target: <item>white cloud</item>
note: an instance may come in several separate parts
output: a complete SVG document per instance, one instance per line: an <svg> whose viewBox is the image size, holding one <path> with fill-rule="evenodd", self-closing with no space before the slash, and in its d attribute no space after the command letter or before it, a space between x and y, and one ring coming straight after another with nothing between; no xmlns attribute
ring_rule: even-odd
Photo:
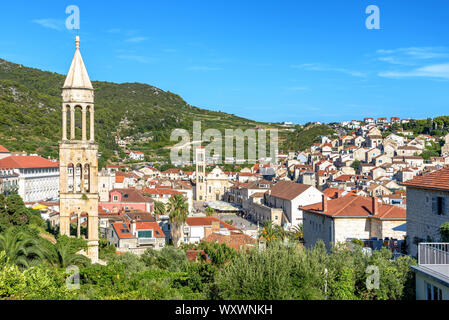
<svg viewBox="0 0 449 320"><path fill-rule="evenodd" d="M292 68L309 70L310 71L322 71L335 72L342 73L357 77L365 77L366 75L365 73L357 71L344 68L335 67L318 64L312 63L314 64L309 64L293 65Z"/></svg>
<svg viewBox="0 0 449 320"><path fill-rule="evenodd" d="M148 38L146 37L142 37L138 36L140 37L134 37L126 39L125 42L132 43L138 43L148 40Z"/></svg>
<svg viewBox="0 0 449 320"><path fill-rule="evenodd" d="M64 20L52 19L37 19L32 21L32 22L38 24L43 27L59 31L64 30L65 26L65 22Z"/></svg>
<svg viewBox="0 0 449 320"><path fill-rule="evenodd" d="M398 65L418 65L427 60L449 58L449 52L448 48L444 47L407 47L409 48L387 49L381 49L376 51L377 59L380 61Z"/></svg>
<svg viewBox="0 0 449 320"><path fill-rule="evenodd" d="M383 77L392 78L400 78L419 77L436 78L449 79L449 63L444 63L442 64L438 64L430 65L418 68L408 71L393 71L379 72L379 76Z"/></svg>

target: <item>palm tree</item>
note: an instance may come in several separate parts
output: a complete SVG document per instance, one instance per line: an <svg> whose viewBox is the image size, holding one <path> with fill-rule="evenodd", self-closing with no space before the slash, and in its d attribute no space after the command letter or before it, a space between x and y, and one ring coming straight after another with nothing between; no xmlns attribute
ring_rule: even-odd
<svg viewBox="0 0 449 320"><path fill-rule="evenodd" d="M276 235L276 231L271 220L267 220L264 225L264 228L260 231L259 236L263 238L268 242L272 242L272 241L276 240L277 236Z"/></svg>
<svg viewBox="0 0 449 320"><path fill-rule="evenodd" d="M179 246L179 242L181 238L181 229L187 218L189 210L188 209L188 205L185 198L181 195L177 195L170 198L167 205L167 209L169 213L169 220L171 224L171 230L173 242L174 247L177 248Z"/></svg>
<svg viewBox="0 0 449 320"><path fill-rule="evenodd" d="M165 204L159 201L155 201L154 204L154 211L156 215L164 215L166 212L166 208Z"/></svg>
<svg viewBox="0 0 449 320"><path fill-rule="evenodd" d="M289 238L289 234L282 226L278 225L275 225L274 228L274 230L276 238L280 239L280 240L284 241Z"/></svg>
<svg viewBox="0 0 449 320"><path fill-rule="evenodd" d="M69 242L65 241L58 241L56 244L51 246L49 250L45 254L48 262L53 266L62 268L66 268L72 265L79 265L84 266L89 264L89 259L86 257L75 252L73 246Z"/></svg>
<svg viewBox="0 0 449 320"><path fill-rule="evenodd" d="M31 235L27 234L23 231L19 231L15 228L10 228L0 235L0 251L4 251L8 260L21 268L25 269L37 264L42 261L43 253L39 248L37 240L32 238Z"/></svg>
<svg viewBox="0 0 449 320"><path fill-rule="evenodd" d="M294 227L293 226L293 231L295 234L296 239L303 239L303 225L301 224L302 225L298 225Z"/></svg>
<svg viewBox="0 0 449 320"><path fill-rule="evenodd" d="M206 214L208 217L216 215L216 211L212 208L208 207L205 212L206 212Z"/></svg>

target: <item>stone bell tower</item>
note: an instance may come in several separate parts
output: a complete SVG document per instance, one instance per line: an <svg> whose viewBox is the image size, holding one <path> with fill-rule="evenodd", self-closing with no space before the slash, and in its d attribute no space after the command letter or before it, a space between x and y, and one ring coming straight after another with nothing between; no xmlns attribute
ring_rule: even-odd
<svg viewBox="0 0 449 320"><path fill-rule="evenodd" d="M205 152L205 148L202 146L200 146L195 149L196 175L195 198L196 201L206 201L206 179L205 169L206 165Z"/></svg>
<svg viewBox="0 0 449 320"><path fill-rule="evenodd" d="M77 236L80 237L80 225L82 216L87 217L88 249L87 255L93 263L98 262L98 204L99 200L98 187L98 145L95 141L94 129L94 91L80 52L80 38L76 36L76 49L70 69L62 89L62 139L60 146L60 234L70 236L71 217L75 217L78 224Z"/></svg>

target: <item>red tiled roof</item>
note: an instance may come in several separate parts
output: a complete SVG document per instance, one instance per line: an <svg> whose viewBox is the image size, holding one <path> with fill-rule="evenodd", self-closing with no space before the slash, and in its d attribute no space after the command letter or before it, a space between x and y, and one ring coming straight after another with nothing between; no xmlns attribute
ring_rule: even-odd
<svg viewBox="0 0 449 320"><path fill-rule="evenodd" d="M10 151L6 148L4 146L0 145L0 153L10 153Z"/></svg>
<svg viewBox="0 0 449 320"><path fill-rule="evenodd" d="M328 188L324 190L323 189L323 194L330 198L335 198L340 196L344 191L336 188Z"/></svg>
<svg viewBox="0 0 449 320"><path fill-rule="evenodd" d="M181 170L179 169L171 168L173 169L168 169L162 172L162 173L167 174L181 174Z"/></svg>
<svg viewBox="0 0 449 320"><path fill-rule="evenodd" d="M354 175L344 174L334 179L334 181L349 181L354 177L356 180L362 176L358 175Z"/></svg>
<svg viewBox="0 0 449 320"><path fill-rule="evenodd" d="M289 181L280 181L276 183L276 185L271 188L271 196L287 200L292 200L310 188L312 186L297 183Z"/></svg>
<svg viewBox="0 0 449 320"><path fill-rule="evenodd" d="M117 235L120 239L128 239L135 238L131 233L130 229L129 224L119 223L112 223L112 225Z"/></svg>
<svg viewBox="0 0 449 320"><path fill-rule="evenodd" d="M422 188L449 191L449 166L440 170L425 174L421 176L417 176L412 179L401 184L401 185L406 186Z"/></svg>
<svg viewBox="0 0 449 320"><path fill-rule="evenodd" d="M226 235L215 233L213 233L208 236L201 241L215 243L224 244L237 250L240 250L249 245L254 245L257 241L249 236L242 233L231 233L230 235Z"/></svg>
<svg viewBox="0 0 449 320"><path fill-rule="evenodd" d="M164 238L165 236L163 232L157 222L136 222L136 229L137 231L142 230L154 230L153 237L158 238Z"/></svg>
<svg viewBox="0 0 449 320"><path fill-rule="evenodd" d="M144 189L140 192L144 194L155 195L166 195L166 194L174 196L175 195L181 195L184 193L168 188L146 188Z"/></svg>
<svg viewBox="0 0 449 320"><path fill-rule="evenodd" d="M186 224L190 226L211 226L213 221L217 221L220 223L220 227L225 228L231 230L240 230L222 221L215 217L188 217L186 220Z"/></svg>
<svg viewBox="0 0 449 320"><path fill-rule="evenodd" d="M37 168L54 168L59 167L59 162L53 162L44 158L37 156L11 156L0 160L0 167L6 167L18 169Z"/></svg>
<svg viewBox="0 0 449 320"><path fill-rule="evenodd" d="M242 172L238 173L239 176L243 177L247 176L245 177L254 176L256 175L256 174L244 172Z"/></svg>
<svg viewBox="0 0 449 320"><path fill-rule="evenodd" d="M137 191L133 189L115 189L110 191L110 193L117 192L121 194L121 202L124 203L142 203L153 202L153 200L152 199L141 194Z"/></svg>
<svg viewBox="0 0 449 320"><path fill-rule="evenodd" d="M202 255L201 256L206 258L206 261L211 262L210 258L207 255L204 250L186 250L186 253L188 260L192 261L196 261L198 258L198 254Z"/></svg>
<svg viewBox="0 0 449 320"><path fill-rule="evenodd" d="M321 202L307 206L300 207L301 210L313 212L334 217L371 217L381 219L406 219L406 209L397 206L378 203L378 212L376 215L372 215L372 198L353 195L347 195L347 196L327 201L327 211L323 212Z"/></svg>

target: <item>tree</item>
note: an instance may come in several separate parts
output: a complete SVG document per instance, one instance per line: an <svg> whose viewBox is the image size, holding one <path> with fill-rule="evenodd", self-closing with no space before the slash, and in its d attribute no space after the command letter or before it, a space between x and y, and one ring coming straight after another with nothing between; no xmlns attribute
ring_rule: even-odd
<svg viewBox="0 0 449 320"><path fill-rule="evenodd" d="M56 244L49 246L45 252L45 256L48 263L53 266L62 268L66 268L72 265L85 266L89 264L89 259L86 257L77 253L78 252L83 249L87 249L87 243L85 240L73 238L70 238L66 236L60 236Z"/></svg>
<svg viewBox="0 0 449 320"><path fill-rule="evenodd" d="M357 160L355 160L351 165L352 168L357 172L359 170L361 163L361 161Z"/></svg>
<svg viewBox="0 0 449 320"><path fill-rule="evenodd" d="M303 238L303 224L299 224L301 225L298 225L294 227L293 226L293 230L295 234L296 239L302 240Z"/></svg>
<svg viewBox="0 0 449 320"><path fill-rule="evenodd" d="M188 205L185 198L181 195L176 195L170 198L167 207L169 214L169 220L171 224L171 230L174 248L178 248L181 236L181 229L187 218L188 214Z"/></svg>
<svg viewBox="0 0 449 320"><path fill-rule="evenodd" d="M275 233L275 237L281 240L282 241L284 241L289 238L289 232L286 231L283 227L279 225L275 225L274 228Z"/></svg>
<svg viewBox="0 0 449 320"><path fill-rule="evenodd" d="M165 215L166 211L166 207L165 204L159 201L155 201L154 204L154 211L156 215Z"/></svg>
<svg viewBox="0 0 449 320"><path fill-rule="evenodd" d="M271 242L277 239L277 233L275 228L271 220L269 220L265 222L264 227L259 233L259 236L263 238L268 242Z"/></svg>
<svg viewBox="0 0 449 320"><path fill-rule="evenodd" d="M216 215L216 211L212 208L208 207L205 211L207 216L209 217L212 216Z"/></svg>
<svg viewBox="0 0 449 320"><path fill-rule="evenodd" d="M439 228L440 235L441 237L441 241L444 242L449 242L449 222L444 222Z"/></svg>
<svg viewBox="0 0 449 320"><path fill-rule="evenodd" d="M10 262L22 268L28 268L33 265L35 265L42 261L43 255L42 251L39 248L37 240L33 238L28 234L23 231L13 227L0 234L0 252L3 251L7 254L6 255Z"/></svg>
<svg viewBox="0 0 449 320"><path fill-rule="evenodd" d="M13 194L5 198L3 195L0 198L0 231L5 230L12 226L21 226L26 225L29 221L31 214L33 210L27 209L21 197L17 194Z"/></svg>

